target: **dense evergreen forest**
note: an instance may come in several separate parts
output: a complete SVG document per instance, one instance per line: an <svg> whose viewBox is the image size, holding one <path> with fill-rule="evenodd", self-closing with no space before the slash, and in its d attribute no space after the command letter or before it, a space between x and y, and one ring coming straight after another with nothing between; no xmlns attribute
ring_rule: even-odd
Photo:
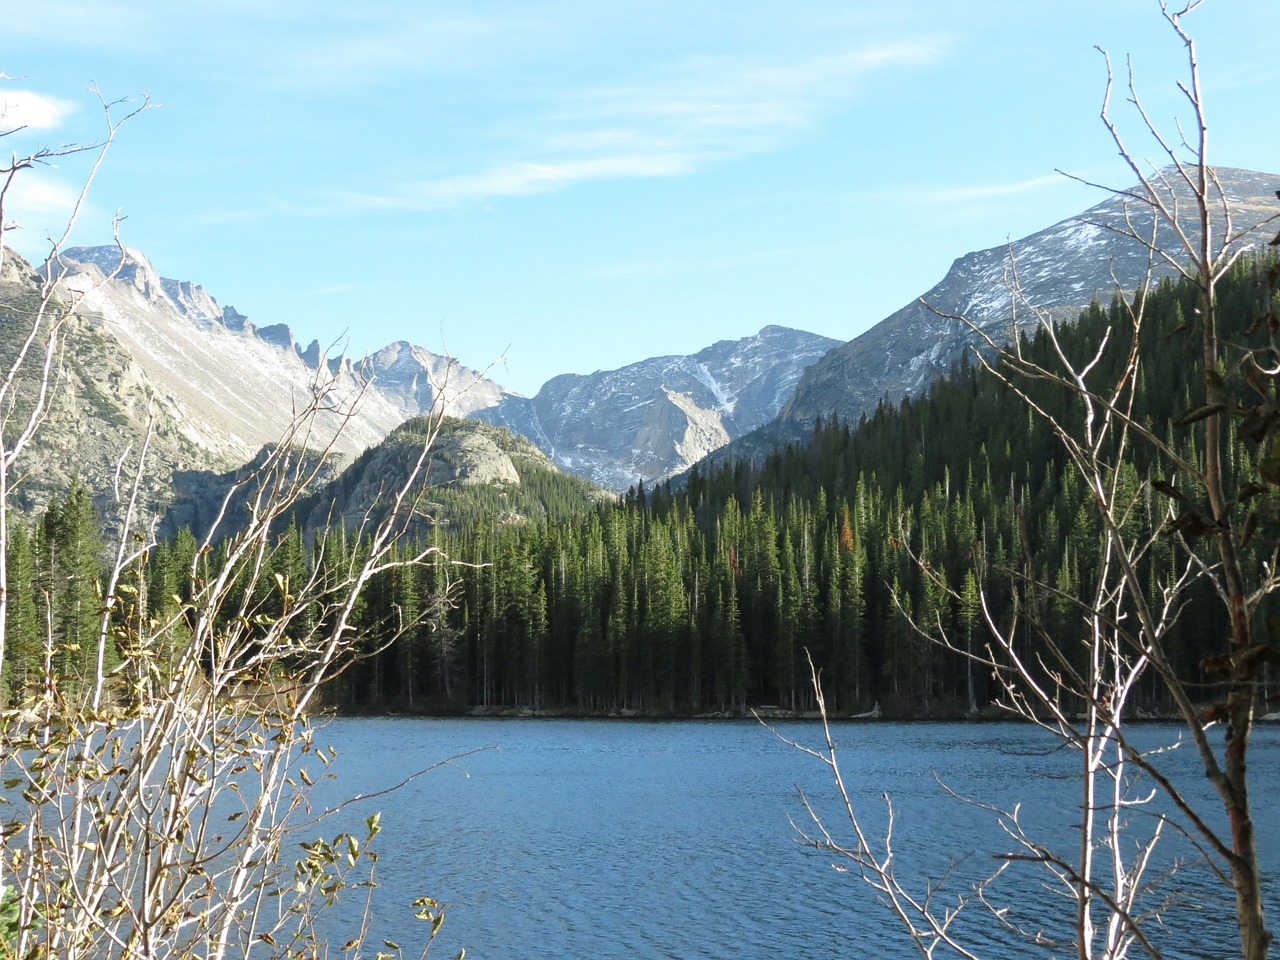
<svg viewBox="0 0 1280 960"><path fill-rule="evenodd" d="M362 653L330 691L334 707L353 710L461 710L477 707L659 715L736 714L763 704L796 712L814 708L806 651L821 670L829 707L839 715L879 708L893 716L956 716L988 711L996 692L990 675L936 641L945 635L957 648L982 649L981 596L998 623L1030 603L1065 646L1083 634L1079 615L1064 598L1088 591L1099 548L1098 516L1044 420L968 358L921 396L881 405L856 423L820 421L807 442L778 449L761 464L737 463L692 472L682 486L635 490L619 504L598 504L574 515L564 504L539 519L486 518L417 532L428 541L400 546L402 557L433 546L449 561L385 571L361 600ZM10 564L11 695L24 684L24 663L56 655L74 675L80 635L98 612L92 569L97 534L84 490L73 488L30 530L17 523ZM1193 433L1176 422L1199 403L1198 339L1184 334L1193 325L1197 292L1191 283L1164 281L1147 295L1137 422L1194 458ZM309 537L294 526L283 532L248 609L269 617L300 578L338 576L363 549L355 536ZM186 532L155 549L137 586L136 616L179 611L197 548ZM1090 306L1058 339L1074 359L1100 352L1098 376L1129 361L1123 337L1106 338L1109 327L1128 328L1126 305L1119 300ZM1124 522L1156 534L1170 523L1170 477L1150 447L1138 444L1123 467L1136 505ZM1269 307L1268 263L1239 263L1218 289L1226 337L1238 339ZM1224 630L1219 605L1191 591L1168 647L1182 675L1198 679L1203 653ZM1070 423L1079 401L1051 383L1028 383L1027 388L1043 410ZM1146 562L1152 592L1175 570L1180 549L1173 536L1161 536ZM1257 534L1244 548L1259 565L1275 546L1275 509L1267 505ZM1254 470L1258 452L1237 437L1230 466L1241 477ZM1154 676L1134 699L1140 710L1161 711L1163 690ZM1050 341L1042 333L1019 344L1025 354L1053 366ZM1052 585L1057 592L1028 590L1011 570ZM1027 631L1027 653L1034 662L1037 636ZM50 622L59 644L43 643ZM948 589L921 571L939 571Z"/></svg>

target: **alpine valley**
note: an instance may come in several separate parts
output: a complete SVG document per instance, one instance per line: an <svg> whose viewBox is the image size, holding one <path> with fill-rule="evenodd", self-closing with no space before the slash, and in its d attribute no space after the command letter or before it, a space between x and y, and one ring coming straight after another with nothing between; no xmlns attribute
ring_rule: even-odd
<svg viewBox="0 0 1280 960"><path fill-rule="evenodd" d="M985 335L1007 342L1015 300L1066 318L1115 289L1135 289L1149 270L1146 251L1116 230L1133 212L1121 193L1083 212L1006 246L967 254L927 293L847 343L772 324L740 340L718 342L691 356L661 356L615 370L553 376L532 399L511 391L476 369L403 340L357 360L312 341L304 347L284 325L257 325L192 282L163 278L140 251L112 246L70 248L38 270L8 252L0 285L4 351L16 350L24 305L36 302L40 282L51 276L62 299L78 305L64 329L50 417L28 459L19 502L35 508L77 476L100 498L118 481L123 451L136 451L155 418L142 499L155 512L170 508L169 527L205 518L241 469L281 436L322 383L327 402L299 445L333 451L335 472L386 438L401 424L434 411L499 427L532 441L547 463L616 493L676 477L706 457L758 459L779 444L803 438L821 417L854 421L879 403L919 392ZM1270 205L1280 176L1220 167L1217 172L1238 222L1256 222ZM476 474L493 482L518 483L518 472L488 465ZM492 448L494 434L479 434L459 450ZM1151 264L1156 276L1172 273L1170 263Z"/></svg>

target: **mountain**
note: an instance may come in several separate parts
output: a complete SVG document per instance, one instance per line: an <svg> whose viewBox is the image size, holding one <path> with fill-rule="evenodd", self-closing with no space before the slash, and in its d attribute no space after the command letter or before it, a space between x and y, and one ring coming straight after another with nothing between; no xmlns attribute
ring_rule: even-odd
<svg viewBox="0 0 1280 960"><path fill-rule="evenodd" d="M145 373L159 406L189 441L206 452L212 464L236 465L252 458L262 446L279 440L297 412L310 405L318 389L326 394L307 446L320 447L333 443L338 451L354 454L377 442L407 417L403 404L365 388L365 378L346 357L328 358L317 342L302 350L284 325L258 328L232 307L223 308L199 286L162 278L139 251L114 247L74 247L63 252L57 269L58 285L65 296L79 298L79 312L119 345ZM343 415L358 395L361 399L356 417Z"/></svg>
<svg viewBox="0 0 1280 960"><path fill-rule="evenodd" d="M474 420L447 418L441 422L423 469L422 498L414 511L424 524L465 524L482 518L490 523L516 523L545 519L559 520L582 512L613 496L579 477L563 474L533 442L502 428ZM312 493L298 508L299 526L305 530L321 529L331 518L353 531L367 520L376 524L420 457L424 441L436 422L428 418L418 417L401 424L384 440L363 453L332 480Z"/></svg>
<svg viewBox="0 0 1280 960"><path fill-rule="evenodd" d="M179 471L206 466L210 457L181 428L164 404L152 403L156 392L145 368L95 318L70 312L64 300L41 301L42 275L22 258L6 250L0 276L0 363L7 373L40 315L36 337L7 399L16 405L4 415L6 444L14 443L16 427L23 423L44 386L48 386L42 423L8 478L12 502L22 511L40 510L50 497L79 479L101 496L122 478L125 491L140 450L151 432L147 455L151 468L139 491L144 510L167 498L169 478ZM42 377L43 346L54 326L59 330L58 347L52 356L47 381Z"/></svg>
<svg viewBox="0 0 1280 960"><path fill-rule="evenodd" d="M765 443L796 436L821 415L855 419L887 395L893 402L918 391L951 366L965 349L981 341L968 326L937 314L963 315L1000 344L1011 340L1012 299L1008 277L1015 267L1021 298L1017 315L1033 324L1026 303L1048 311L1055 317L1072 319L1095 298L1107 303L1117 286L1130 292L1144 282L1148 261L1146 248L1117 232L1128 224L1140 235L1150 236L1154 225L1149 209L1117 194L1077 215L1007 245L971 253L957 259L941 282L917 299L808 368L782 411L779 425L765 432ZM1280 175L1218 166L1216 172L1233 215L1235 229L1260 222L1278 212L1275 189L1280 186ZM1156 235L1159 248L1180 250L1172 226L1162 223ZM1238 242L1265 244L1276 234L1274 227L1247 232ZM1165 170L1175 201L1187 209L1191 194ZM1173 274L1170 264L1156 263L1155 276ZM750 442L763 446L760 436Z"/></svg>
<svg viewBox="0 0 1280 960"><path fill-rule="evenodd" d="M0 358L14 357L45 278L53 278L57 309L75 303L53 369L51 410L23 464L24 483L19 502L34 509L79 476L102 501L110 491L123 452L141 450L150 416L155 424L141 494L144 513L166 516L165 529L177 523L205 524L238 473L251 466L265 447L279 442L297 415L323 393L310 429L291 441L314 450L328 448L340 465L378 443L405 420L437 408L464 416L501 403L510 393L459 362L401 342L356 362L344 356L328 356L317 341L302 348L285 325L257 327L233 307L223 307L199 285L162 277L140 251L109 246L68 248L38 271L7 250L0 285Z"/></svg>
<svg viewBox="0 0 1280 960"><path fill-rule="evenodd" d="M529 404L536 429L516 428L535 441L563 468L619 492L641 482L654 483L678 473L720 447L776 417L807 367L839 343L835 340L780 326L767 326L755 335L734 341L720 341L691 356L664 356L589 375L565 374L548 381Z"/></svg>
<svg viewBox="0 0 1280 960"><path fill-rule="evenodd" d="M716 343L692 356L662 356L615 370L553 378L530 400L456 361L401 340L357 361L325 352L317 341L303 348L284 325L258 327L232 307L223 307L199 285L161 277L144 255L135 250L106 246L69 248L50 266L65 297L78 299L80 314L139 368L165 422L219 474L251 460L264 445L277 442L296 410L306 407L317 390L325 390L325 402L306 443L354 456L385 438L400 422L434 411L483 421L531 439L560 467L616 491L676 474L718 447L774 418L793 391L802 371L838 342L781 326L768 326L752 337ZM359 397L354 416L346 409Z"/></svg>
<svg viewBox="0 0 1280 960"><path fill-rule="evenodd" d="M431 470L442 489L432 508L473 516L482 501L500 517L540 516L572 509L601 495L589 482L551 479L559 471L535 443L587 477L607 478L618 490L680 469L744 430L774 416L798 379L800 368L835 343L783 328L768 328L755 337L713 345L694 357L663 357L607 373L557 378L534 399L522 397L453 359L400 340L358 361L330 355L316 342L301 347L285 325L257 326L231 306L224 307L200 285L162 277L140 251L115 247L75 247L38 270L10 253L0 281L0 354L14 357L44 281L52 279L60 311L73 304L54 365L51 410L23 464L22 505L34 510L79 477L102 503L110 498L115 478L129 476L130 458L119 471L122 451L134 456L148 442L148 470L143 478L140 506L144 514L162 517L160 532L171 534L184 524L202 532L212 522L224 498L282 437L296 414L324 392L311 430L289 441L314 453L327 448L334 473L358 458L358 467L380 483L396 472L389 450L406 450L403 424L432 411L479 421L471 431L451 423ZM361 509L370 479L351 480L353 500L339 509ZM231 517L243 509L243 491L232 498Z"/></svg>
<svg viewBox="0 0 1280 960"><path fill-rule="evenodd" d="M527 415L528 400L451 357L438 355L404 340L393 343L365 357L359 364L359 370L370 378L373 390L399 410L403 419L420 416L434 410L438 401L447 416L480 419L525 435L536 432Z"/></svg>

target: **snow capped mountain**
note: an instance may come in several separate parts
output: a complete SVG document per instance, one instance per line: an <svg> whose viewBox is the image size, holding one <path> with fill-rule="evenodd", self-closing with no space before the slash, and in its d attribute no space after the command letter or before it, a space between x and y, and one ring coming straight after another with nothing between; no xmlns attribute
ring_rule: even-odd
<svg viewBox="0 0 1280 960"><path fill-rule="evenodd" d="M850 420L871 409L887 394L893 401L923 388L980 338L964 324L938 315L962 315L1001 343L1010 341L1014 276L1020 291L1019 318L1034 323L1027 303L1062 318L1072 319L1096 297L1106 303L1117 286L1132 291L1145 280L1149 260L1147 248L1119 234L1128 225L1149 237L1154 226L1148 209L1118 194L1079 214L1008 245L971 253L956 260L943 280L923 295L855 339L838 348L804 372L796 392L782 410L780 429L788 435L820 416L835 414ZM1280 186L1280 175L1220 167L1215 169L1231 208L1235 229L1258 223L1277 212L1275 189ZM1156 235L1157 245L1167 250L1178 250L1173 226L1162 222ZM1275 227L1243 235L1239 242L1264 244L1275 235ZM1174 269L1165 262L1153 264L1154 276L1170 275ZM1186 210L1189 196L1183 187L1173 194Z"/></svg>
<svg viewBox="0 0 1280 960"><path fill-rule="evenodd" d="M360 370L370 377L378 393L401 408L405 418L422 415L439 402L450 416L481 419L484 412L491 412L509 400L525 399L451 357L438 355L406 341L397 341L366 357L360 363Z"/></svg>
<svg viewBox="0 0 1280 960"><path fill-rule="evenodd" d="M66 436L96 434L94 461L105 458L112 443L133 444L144 425L148 397L171 445L161 470L181 470L182 480L157 476L152 490L158 500L171 483L185 489L204 490L203 471L224 472L251 461L265 445L277 442L295 415L323 389L325 402L304 442L351 457L378 443L405 420L435 411L486 422L531 439L562 468L620 492L640 481L656 481L678 472L735 437L775 417L807 366L837 342L773 325L744 340L718 342L695 355L659 357L613 371L553 378L533 400L513 392L453 358L437 355L406 341L397 341L360 360L330 355L315 341L302 348L286 325L257 326L231 306L223 307L198 284L164 278L140 251L107 246L70 248L48 265L64 298L78 300L78 338L67 347L74 368L84 367L77 389L100 399L96 405L69 403ZM120 418L127 408L131 433L113 439L93 417ZM20 286L24 272L10 258L7 281Z"/></svg>
<svg viewBox="0 0 1280 960"><path fill-rule="evenodd" d="M309 366L285 329L268 328L265 335L232 307L222 308L198 286L161 279L149 261L137 251L108 247L82 248L64 250L60 263L51 266L65 295L79 298L80 313L119 343L145 372L157 404L195 446L207 450L213 463L245 463L265 444L279 440L295 412L305 408L328 378L318 377L319 363ZM358 395L362 384L349 365L339 364L322 371L336 377L328 396L331 408L320 413L311 445L319 447L336 439L340 451L356 453L379 440L406 416L380 394L363 397L359 416L346 424L340 410Z"/></svg>
<svg viewBox="0 0 1280 960"><path fill-rule="evenodd" d="M531 403L542 437L527 432L561 467L619 492L639 482L656 482L675 475L720 447L775 417L794 390L803 370L836 345L838 341L778 326L767 326L756 335L735 341L721 341L691 356L666 356L588 375L565 374L548 381Z"/></svg>
<svg viewBox="0 0 1280 960"><path fill-rule="evenodd" d="M1113 197L1076 216L1010 244L962 256L920 302L913 302L847 344L780 326L767 326L753 336L716 343L693 355L656 357L615 370L554 377L531 399L510 391L474 369L401 340L359 360L330 355L315 341L303 349L285 325L257 327L232 307L223 307L199 285L163 278L141 252L112 246L71 248L42 269L55 273L63 297L79 299L78 319L68 325L54 427L35 475L52 491L76 471L109 474L119 450L139 442L153 407L159 428L153 495L160 501L174 484L200 490L202 471L225 471L250 461L265 444L277 442L295 413L325 389L324 407L305 443L352 457L381 441L402 422L433 410L501 426L534 442L561 468L616 491L673 477L704 457L754 456L777 442L800 434L817 416L857 417L887 395L894 399L922 388L979 338L966 325L938 314L962 315L1000 342L1012 335L1010 277L1015 268L1021 299L1067 319L1095 297L1109 298L1116 284L1129 289L1143 282L1148 265L1146 249L1117 233L1125 223L1150 231L1145 210ZM1275 211L1276 175L1217 168L1237 225L1258 222ZM0 317L34 296L35 271L9 255L0 278ZM1156 243L1173 250L1171 227L1161 225ZM1241 242L1271 240L1275 227L1244 236ZM354 416L342 412L360 395ZM1157 276L1172 269L1156 263Z"/></svg>

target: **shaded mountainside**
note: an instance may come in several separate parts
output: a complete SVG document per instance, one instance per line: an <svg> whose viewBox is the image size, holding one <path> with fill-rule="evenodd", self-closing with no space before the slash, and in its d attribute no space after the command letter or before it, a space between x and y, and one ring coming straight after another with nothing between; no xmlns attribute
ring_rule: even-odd
<svg viewBox="0 0 1280 960"><path fill-rule="evenodd" d="M73 315L64 321L50 373L48 410L41 427L18 461L12 477L14 504L24 511L40 510L53 494L67 489L73 480L81 480L101 499L120 478L126 490L147 434L149 417L154 417L154 433L148 448L149 469L139 492L144 512L150 512L168 498L169 478L177 471L231 464L197 445L165 405L152 403L158 388L132 354L93 317ZM41 277L30 264L6 250L0 278L0 359L7 371L31 328L41 303ZM34 344L15 386L18 409L5 428L6 443L13 443L16 422L21 420L39 389L43 342ZM48 304L40 342L48 336L49 321L65 314L66 303L56 300Z"/></svg>
<svg viewBox="0 0 1280 960"><path fill-rule="evenodd" d="M1014 266L1023 301L1069 320L1096 298L1108 303L1117 285L1128 292L1143 283L1149 262L1145 247L1120 235L1128 216L1139 235L1150 235L1153 225L1149 209L1115 195L1081 213L1007 245L971 253L957 259L941 282L914 301L809 367L782 413L779 436L794 435L822 415L851 420L873 409L883 396L894 402L927 386L934 377L945 372L964 350L980 341L963 323L942 318L938 314L962 315L1001 344L1012 340L1010 274ZM1261 222L1277 212L1275 192L1280 185L1280 175L1221 167L1215 169L1233 213L1235 229ZM1156 234L1156 245L1167 250L1180 249L1171 226L1163 223ZM1238 242L1264 244L1276 234L1274 227L1245 234ZM1168 276L1175 271L1167 264L1156 264L1155 277ZM1186 207L1190 195L1182 189L1173 195ZM1020 305L1018 315L1031 321L1030 311Z"/></svg>

